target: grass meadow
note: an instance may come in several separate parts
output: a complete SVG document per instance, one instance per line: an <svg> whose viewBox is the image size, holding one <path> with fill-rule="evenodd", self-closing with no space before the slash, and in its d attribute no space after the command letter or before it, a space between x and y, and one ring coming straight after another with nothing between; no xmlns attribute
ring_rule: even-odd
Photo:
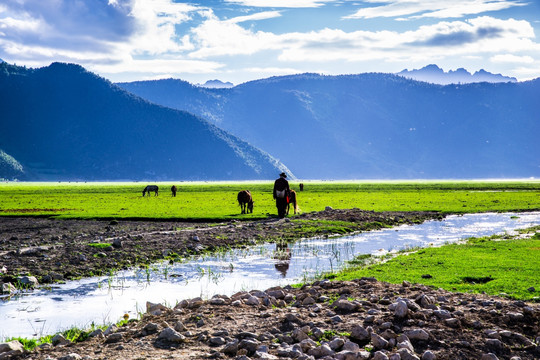
<svg viewBox="0 0 540 360"><path fill-rule="evenodd" d="M161 194L142 197L142 191L147 183L0 183L0 216L44 216L58 218L97 219L188 219L201 220L258 219L277 214L272 196L273 181L227 183L223 182L191 183L177 182L178 192L176 197L171 196L170 188L173 183L158 183ZM343 182L333 181L305 182L304 192L298 192L298 182L291 182L291 187L297 191L300 211L304 212L321 211L327 206L338 209L351 208L379 211L437 211L445 213L461 213L540 210L540 181L505 181L501 182L479 181ZM241 215L236 196L239 190L250 189L255 203L253 214Z"/></svg>

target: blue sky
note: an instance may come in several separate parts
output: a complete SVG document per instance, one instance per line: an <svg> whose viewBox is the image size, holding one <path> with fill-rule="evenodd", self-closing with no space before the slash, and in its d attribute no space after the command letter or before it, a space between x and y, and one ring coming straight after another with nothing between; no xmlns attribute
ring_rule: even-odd
<svg viewBox="0 0 540 360"><path fill-rule="evenodd" d="M0 5L0 58L10 63L32 67L46 66L55 61L76 63L114 82L167 78L179 78L195 83L218 79L238 84L246 81L273 76L309 72L333 75L372 72L394 72L436 64L448 71L462 67L472 72L482 69L524 80L540 77L540 0L384 0L353 1L343 0L221 0L199 1L147 0L1 0Z"/></svg>

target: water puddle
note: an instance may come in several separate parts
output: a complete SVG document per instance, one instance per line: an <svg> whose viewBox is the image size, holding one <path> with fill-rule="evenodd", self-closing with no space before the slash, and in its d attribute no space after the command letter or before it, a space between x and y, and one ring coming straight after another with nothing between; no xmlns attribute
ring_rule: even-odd
<svg viewBox="0 0 540 360"><path fill-rule="evenodd" d="M510 213L499 214L493 213L450 216L442 221L429 221L419 225L398 227L337 238L323 239L309 239L286 245L267 244L196 258L184 263L157 264L146 270L139 269L119 272L109 277L90 278L55 286L48 290L38 290L0 302L0 340L9 337L33 337L55 333L73 327L88 328L93 322L97 325L116 322L126 313L135 318L139 312L144 312L146 301L173 306L183 299L199 296L209 298L216 294L231 295L239 291L256 289L263 290L273 286L302 282L320 273L340 269L346 261L360 254L382 254L411 247L440 245L470 237L478 237L503 233L540 224L540 212L518 214Z"/></svg>

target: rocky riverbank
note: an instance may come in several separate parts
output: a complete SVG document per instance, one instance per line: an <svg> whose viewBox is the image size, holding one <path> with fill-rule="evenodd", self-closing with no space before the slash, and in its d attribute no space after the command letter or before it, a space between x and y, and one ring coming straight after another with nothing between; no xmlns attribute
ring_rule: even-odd
<svg viewBox="0 0 540 360"><path fill-rule="evenodd" d="M373 359L377 360L442 359L540 359L540 305L481 295L453 293L407 282L397 285L379 282L369 277L349 282L318 281L298 289L288 287L238 293L230 297L217 295L207 301L199 298L182 301L172 309L160 304L147 304L147 313L140 319L130 321L122 327L112 326L104 332L97 330L86 341L73 344L60 337L54 339L55 345L45 345L32 352L21 353L15 341L7 352L7 345L0 345L0 360L11 357L37 360L110 359L322 359Z"/></svg>

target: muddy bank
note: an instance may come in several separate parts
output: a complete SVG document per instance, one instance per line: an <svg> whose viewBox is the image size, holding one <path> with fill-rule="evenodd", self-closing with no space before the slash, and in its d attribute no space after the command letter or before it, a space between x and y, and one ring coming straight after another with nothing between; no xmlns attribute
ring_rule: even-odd
<svg viewBox="0 0 540 360"><path fill-rule="evenodd" d="M147 312L141 319L131 321L120 327L111 326L106 332L96 331L89 339L73 345L58 336L55 340L56 345L45 345L33 352L16 356L31 359L187 359L301 359L305 360L320 359L486 359L538 359L540 355L540 306L522 302L479 295L452 293L406 282L396 285L378 282L370 277L349 282L318 281L298 289L288 287L237 293L231 297L216 296L206 301L197 298L183 301L173 308L157 304L147 304Z"/></svg>
<svg viewBox="0 0 540 360"><path fill-rule="evenodd" d="M91 276L107 274L112 270L124 269L135 266L141 266L165 259L171 262L178 258L222 247L232 247L252 245L264 241L293 241L307 237L336 235L396 225L418 223L431 219L443 219L441 214L433 212L389 212L378 213L352 209L348 210L325 210L280 220L273 218L255 221L232 221L225 223L192 223L168 221L122 221L58 220L39 218L22 218L0 217L0 278L5 283L15 283L21 275L35 276L40 284Z"/></svg>

